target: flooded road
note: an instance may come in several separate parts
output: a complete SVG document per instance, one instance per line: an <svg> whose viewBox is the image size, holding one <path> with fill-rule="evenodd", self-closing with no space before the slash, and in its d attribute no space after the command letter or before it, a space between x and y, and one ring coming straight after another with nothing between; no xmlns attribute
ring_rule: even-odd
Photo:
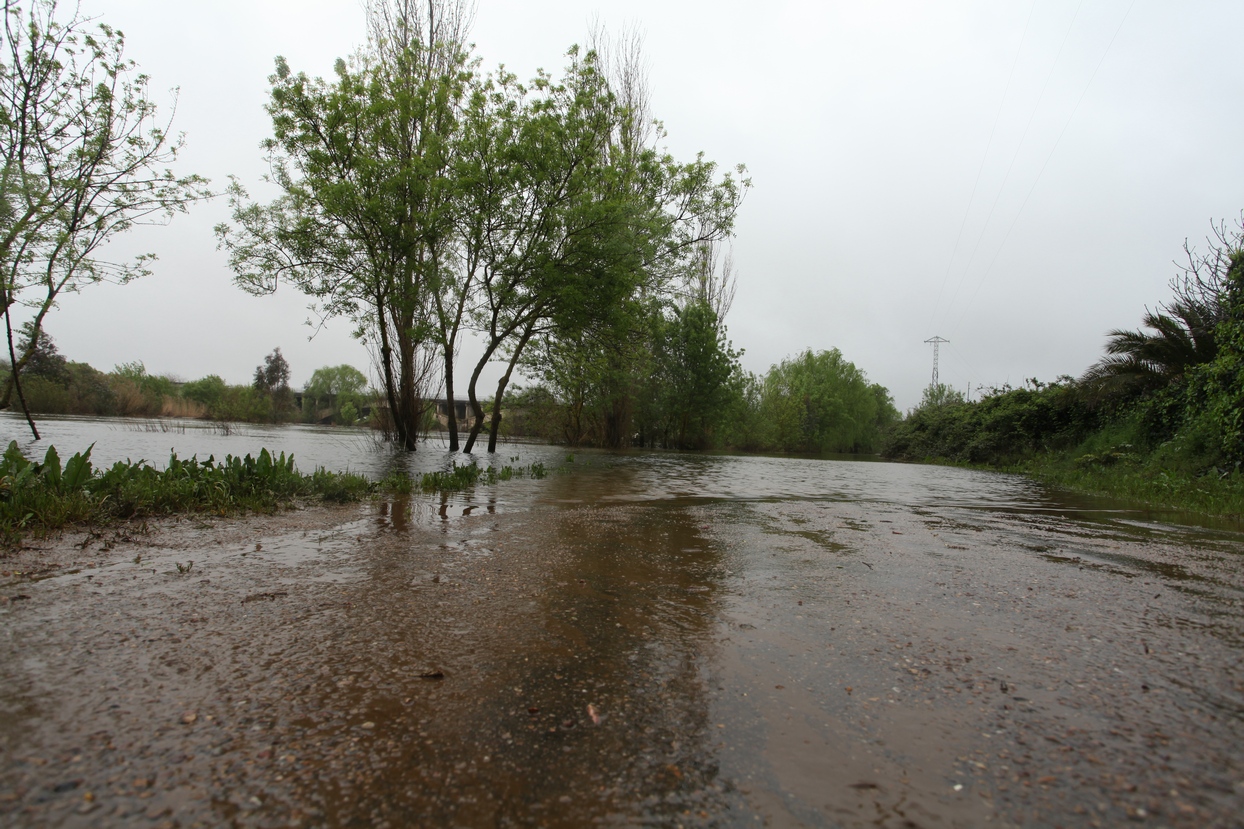
<svg viewBox="0 0 1244 829"><path fill-rule="evenodd" d="M883 826L1240 826L1244 807L1244 536L1233 530L1166 523L1101 502L1066 499L1015 477L945 468L791 459L587 453L545 480L514 480L451 498L423 496L237 520L191 520L38 541L0 561L0 823L19 826Z"/></svg>

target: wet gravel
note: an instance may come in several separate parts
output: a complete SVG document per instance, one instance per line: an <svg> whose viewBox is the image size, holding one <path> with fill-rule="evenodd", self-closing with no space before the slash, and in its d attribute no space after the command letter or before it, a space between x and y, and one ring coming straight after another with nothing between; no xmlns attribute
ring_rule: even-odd
<svg viewBox="0 0 1244 829"><path fill-rule="evenodd" d="M1153 524L1126 514L999 506L908 504L862 499L672 497L618 500L615 477L602 469L527 483L525 501L402 499L239 519L190 520L71 533L0 554L0 823L15 826L830 826L1240 826L1244 807L1244 639L1240 534Z"/></svg>

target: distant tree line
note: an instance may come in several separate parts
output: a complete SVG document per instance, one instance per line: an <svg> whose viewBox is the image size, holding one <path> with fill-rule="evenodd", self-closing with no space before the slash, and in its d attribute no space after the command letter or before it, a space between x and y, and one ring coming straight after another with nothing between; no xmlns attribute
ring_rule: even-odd
<svg viewBox="0 0 1244 829"><path fill-rule="evenodd" d="M23 373L26 397L31 413L143 417L183 417L238 422L277 423L304 420L350 425L360 422L361 414L377 397L367 386L366 376L350 365L328 366L316 370L302 392L303 406L295 406L295 392L289 387L290 368L278 347L257 367L252 384L230 384L215 374L184 383L167 376L150 374L141 360L116 365L111 372L100 371L86 363L66 360L46 331L35 332L32 322L21 326L19 343L30 357ZM32 335L36 338L33 347L26 347Z"/></svg>
<svg viewBox="0 0 1244 829"><path fill-rule="evenodd" d="M824 453L877 453L887 432L901 417L885 387L873 383L837 350L803 353L773 366L762 377L743 371L733 350L709 324L703 305L690 305L691 309L654 318L655 341L632 351L633 359L617 373L545 374L543 383L520 391L511 399L513 431L571 445L618 446L618 430L625 430L624 446L673 449L732 449L767 452Z"/></svg>
<svg viewBox="0 0 1244 829"><path fill-rule="evenodd" d="M744 372L707 302L695 300L652 315L648 335L656 338L628 351L629 361L616 363L622 374L546 374L546 382L518 390L509 396L502 436L521 436L574 446L617 446L617 429L625 430L624 446L675 449L729 449L798 453L877 452L887 429L900 418L888 393L836 351L807 352L773 366L763 377ZM278 347L262 360L250 384L230 384L215 374L187 382L149 373L141 361L124 363L107 372L64 358L48 333L40 331L25 373L26 393L33 413L147 417L183 417L242 422L321 422L390 428L381 392L369 388L367 376L348 363L316 369L298 395L289 387L290 367ZM427 416L419 434L442 427ZM34 330L29 323L22 330L22 346Z"/></svg>

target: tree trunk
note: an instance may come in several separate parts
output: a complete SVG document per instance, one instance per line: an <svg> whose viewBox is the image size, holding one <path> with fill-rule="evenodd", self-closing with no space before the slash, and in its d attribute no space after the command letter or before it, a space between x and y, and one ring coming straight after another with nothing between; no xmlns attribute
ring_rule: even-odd
<svg viewBox="0 0 1244 829"><path fill-rule="evenodd" d="M535 326L534 318L527 326L515 348L504 375L499 382L494 400L492 418L490 426L488 453L495 453L499 429L502 418L501 409L504 393L516 364L523 349L529 341Z"/></svg>
<svg viewBox="0 0 1244 829"><path fill-rule="evenodd" d="M378 316L378 331L381 341L381 367L384 378L386 398L389 404L389 415L398 439L404 447L413 450L413 446L409 446L400 414L398 391L395 384L393 369L392 351L383 302L383 297L378 297L376 304Z"/></svg>
<svg viewBox="0 0 1244 829"><path fill-rule="evenodd" d="M15 359L15 349L13 345L12 338L10 310L12 302L4 308L8 332L9 348L12 370L5 382L3 392L0 396L0 409L7 409L11 404L11 397L15 387L18 383L17 379L20 373L27 365L35 352L41 331L41 325L51 305L47 303L43 305L33 320L34 339L25 344L21 357ZM18 386L17 392L24 411L25 403L21 389ZM27 412L27 419L34 431L34 427Z"/></svg>
<svg viewBox="0 0 1244 829"><path fill-rule="evenodd" d="M471 281L472 271L468 268L456 305L452 325L448 321L439 287L432 292L439 328L440 345L443 350L444 374L444 381L447 411L447 426L449 433L449 450L455 452L459 450L458 424L454 388L454 370L456 338L463 315ZM433 271L440 276L440 266L439 245L432 245Z"/></svg>
<svg viewBox="0 0 1244 829"><path fill-rule="evenodd" d="M468 387L468 401L471 407L473 422L465 445L462 450L464 454L470 454L473 448L484 420L484 411L477 397L477 385L479 376L499 344L500 339L494 339L486 349L474 369Z"/></svg>
<svg viewBox="0 0 1244 829"><path fill-rule="evenodd" d="M471 452L483 424L484 412L477 398L476 390L479 377L492 356L506 339L515 332L520 320L527 320L526 325L511 362L517 360L523 348L532 335L535 327L541 316L539 306L529 306L523 314L518 315L502 331L498 332L495 312L490 330L490 342L474 369L468 387L468 395L474 417L474 421L463 452L467 454Z"/></svg>
<svg viewBox="0 0 1244 829"><path fill-rule="evenodd" d="M385 378L385 386L386 398L389 404L389 419L396 434L396 438L404 447L406 442L403 423L399 415L400 409L400 403L393 375L392 360L392 350L387 341L387 337L382 337L385 341L381 349L382 367Z"/></svg>
<svg viewBox="0 0 1244 829"><path fill-rule="evenodd" d="M9 382L11 387L16 389L23 414L33 435L34 440L39 441L41 437L30 414L19 379L20 366L16 358L13 342L13 335L9 307L4 310L6 328L7 342L11 363L11 368ZM6 408L9 395L8 387L6 388L5 396L6 402Z"/></svg>
<svg viewBox="0 0 1244 829"><path fill-rule="evenodd" d="M629 429L631 422L631 403L628 390L615 390L605 414L605 424L604 445L609 448L616 449L624 448L629 445Z"/></svg>
<svg viewBox="0 0 1244 829"><path fill-rule="evenodd" d="M409 451L415 451L417 447L418 426L417 415L418 406L415 399L415 345L408 331L399 331L398 335L399 347L400 407L399 417L402 424L402 432L404 436L403 448Z"/></svg>
<svg viewBox="0 0 1244 829"><path fill-rule="evenodd" d="M447 427L449 431L449 450L455 452L459 450L458 423L456 415L456 403L454 394L453 375L453 358L451 350L446 346L444 359L445 367L444 383L445 387L447 410Z"/></svg>
<svg viewBox="0 0 1244 829"><path fill-rule="evenodd" d="M568 412L565 433L568 444L572 447L577 447L582 440L583 432L583 411L585 403L586 393L583 385L581 382L577 387L571 401Z"/></svg>

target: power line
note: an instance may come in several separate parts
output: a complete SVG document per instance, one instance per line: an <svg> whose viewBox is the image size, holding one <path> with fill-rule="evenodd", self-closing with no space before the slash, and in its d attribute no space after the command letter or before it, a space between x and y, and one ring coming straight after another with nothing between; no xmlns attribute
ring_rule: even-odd
<svg viewBox="0 0 1244 829"><path fill-rule="evenodd" d="M950 300L949 305L953 305L970 271L1001 197L1029 133L1036 114L1044 100L1048 87L1085 0L1080 0L1065 32L1058 51L1044 81L1037 100L1030 114L1018 144L990 208L963 273Z"/></svg>
<svg viewBox="0 0 1244 829"><path fill-rule="evenodd" d="M1013 79L1035 8L1036 0L1032 1L1024 28L991 129L984 154L976 175L969 199L936 300L933 305L927 327L931 327L936 316L969 217L983 172L991 150L996 131Z"/></svg>
<svg viewBox="0 0 1244 829"><path fill-rule="evenodd" d="M981 374L964 356L959 350L951 346L950 350L966 367L971 375L979 378Z"/></svg>
<svg viewBox="0 0 1244 829"><path fill-rule="evenodd" d="M952 332L957 329L992 269L1044 173L1048 165L1074 117L1086 96L1087 92L1109 53L1126 20L1135 4L1135 0L1132 0L1104 52L1062 128L1034 181L989 264L983 273L972 294L952 328Z"/></svg>

